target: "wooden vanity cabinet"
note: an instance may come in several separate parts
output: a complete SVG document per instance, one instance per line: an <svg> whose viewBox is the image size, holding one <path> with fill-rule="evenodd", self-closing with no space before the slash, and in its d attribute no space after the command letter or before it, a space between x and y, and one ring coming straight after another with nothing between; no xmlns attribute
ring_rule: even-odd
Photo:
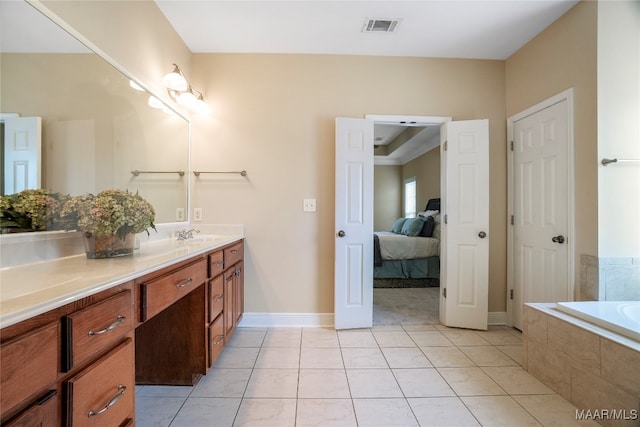
<svg viewBox="0 0 640 427"><path fill-rule="evenodd" d="M242 240L208 254L209 262L208 301L209 358L208 367L212 367L221 352L226 342L228 342L241 318L244 310L244 288L243 269L244 245Z"/></svg>
<svg viewBox="0 0 640 427"><path fill-rule="evenodd" d="M199 255L7 327L0 331L0 425L5 426L131 426L135 424L135 384L193 385L212 366L242 318L244 304L243 239L205 254Z"/></svg>
<svg viewBox="0 0 640 427"><path fill-rule="evenodd" d="M0 365L1 375L0 406L2 426L74 426L83 425L78 419L89 418L87 413L74 416L73 410L80 407L86 393L67 393L74 378L82 377L95 370L108 360L111 364L113 349L132 339L133 312L132 281L90 296L2 329L0 348ZM133 351L117 356L118 366L128 366L130 372L127 390L115 401L108 394L96 396L95 408L111 403L110 413L121 414L115 417L111 415L107 424L103 423L104 418L97 416L88 425L118 425L134 419L134 412ZM91 390L98 389L99 381L90 386Z"/></svg>
<svg viewBox="0 0 640 427"><path fill-rule="evenodd" d="M225 269L224 274L225 294L224 307L225 329L225 340L228 341L232 336L236 328L242 317L244 310L244 283L243 260L244 255L243 248L243 242L240 242L224 249Z"/></svg>
<svg viewBox="0 0 640 427"><path fill-rule="evenodd" d="M138 305L141 322L136 329L136 383L148 385L194 385L207 370L207 352L208 332L205 327L206 314L205 285L208 268L206 256L201 255L177 266L172 266L135 280L139 297Z"/></svg>

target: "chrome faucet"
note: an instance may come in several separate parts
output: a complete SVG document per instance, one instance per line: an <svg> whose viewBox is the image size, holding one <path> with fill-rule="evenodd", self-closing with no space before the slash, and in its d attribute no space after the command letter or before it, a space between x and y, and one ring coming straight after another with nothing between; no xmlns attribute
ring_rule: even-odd
<svg viewBox="0 0 640 427"><path fill-rule="evenodd" d="M177 240L185 240L189 239L194 238L194 233L200 233L200 230L195 229L191 229L189 230L181 230L177 231Z"/></svg>

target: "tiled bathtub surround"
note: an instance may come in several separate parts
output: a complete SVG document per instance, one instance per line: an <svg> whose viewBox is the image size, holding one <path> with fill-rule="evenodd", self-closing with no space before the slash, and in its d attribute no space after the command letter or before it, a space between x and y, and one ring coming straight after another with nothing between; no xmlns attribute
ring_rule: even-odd
<svg viewBox="0 0 640 427"><path fill-rule="evenodd" d="M640 300L640 258L628 257L605 258L586 255L581 255L581 262L579 300L619 301L635 301Z"/></svg>
<svg viewBox="0 0 640 427"><path fill-rule="evenodd" d="M526 304L524 312L525 319L523 334L523 366L528 372L575 405L580 409L595 411L610 410L623 410L623 419L615 420L604 418L598 420L604 426L639 426L640 422L637 415L640 410L640 343L634 341L557 311L554 304Z"/></svg>

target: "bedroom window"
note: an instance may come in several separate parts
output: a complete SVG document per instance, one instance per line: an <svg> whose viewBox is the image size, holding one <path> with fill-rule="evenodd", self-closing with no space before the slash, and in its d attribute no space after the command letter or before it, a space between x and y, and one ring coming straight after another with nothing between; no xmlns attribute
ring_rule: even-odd
<svg viewBox="0 0 640 427"><path fill-rule="evenodd" d="M404 217L410 218L414 218L416 215L416 208L417 204L416 200L417 196L416 187L416 178L412 177L404 181Z"/></svg>

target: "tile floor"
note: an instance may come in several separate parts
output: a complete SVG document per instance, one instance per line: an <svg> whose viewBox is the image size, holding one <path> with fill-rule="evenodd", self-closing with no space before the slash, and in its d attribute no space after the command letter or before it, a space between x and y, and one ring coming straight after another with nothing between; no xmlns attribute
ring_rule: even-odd
<svg viewBox="0 0 640 427"><path fill-rule="evenodd" d="M138 386L136 397L136 425L143 427L151 426L194 427L207 426L322 427L415 426L598 426L594 422L575 421L575 407L523 370L519 365L522 348L521 334L515 328L493 327L488 331L473 331L448 328L438 324L437 307L438 288L374 290L374 327L370 329L338 331L318 328L263 329L239 328L210 372L194 387Z"/></svg>
<svg viewBox="0 0 640 427"><path fill-rule="evenodd" d="M520 333L512 328L495 327L487 331L476 331L451 329L438 324L418 324L399 326L376 326L370 329L337 331L323 328L238 329L209 374L193 387L169 387L147 386L137 387L137 426L265 426L269 427L304 426L384 426L547 426L598 425L592 422L577 422L573 406L522 369L519 364L522 345Z"/></svg>

